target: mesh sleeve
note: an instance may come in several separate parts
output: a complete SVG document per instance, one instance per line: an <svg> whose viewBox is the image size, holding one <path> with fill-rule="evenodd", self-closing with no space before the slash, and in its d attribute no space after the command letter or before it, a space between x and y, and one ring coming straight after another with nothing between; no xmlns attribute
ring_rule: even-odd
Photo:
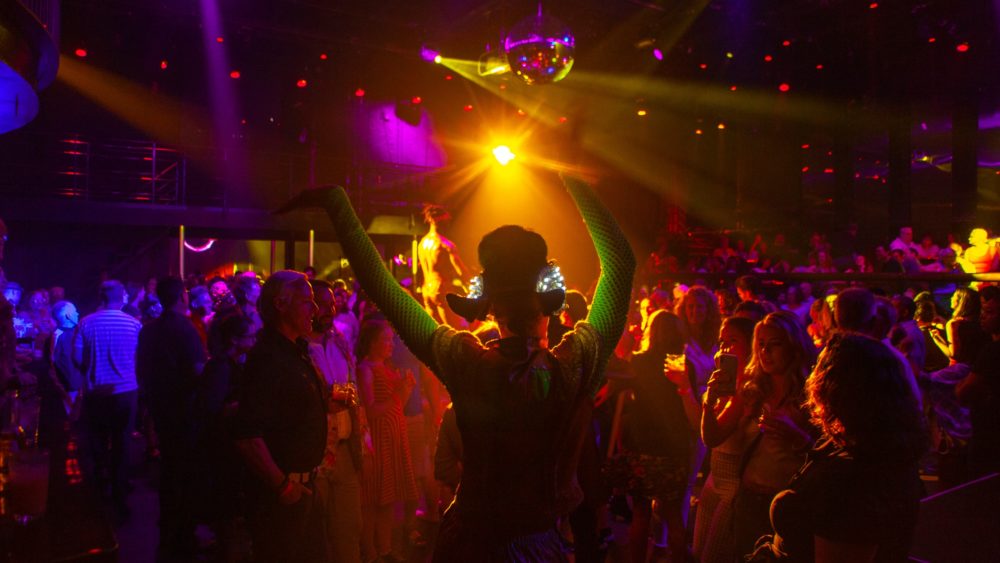
<svg viewBox="0 0 1000 563"><path fill-rule="evenodd" d="M626 322L636 261L631 247L611 213L598 199L590 186L580 180L563 175L563 181L581 213L596 250L600 262L601 272L587 320L601 336L602 345L598 359L598 369L603 372L604 365L622 334Z"/></svg>
<svg viewBox="0 0 1000 563"><path fill-rule="evenodd" d="M344 251L365 292L375 302L379 309L389 320L411 352L435 373L436 369L431 352L431 337L439 325L411 295L404 290L385 267L378 252L366 233L351 205L345 190L340 186L330 190L325 208L332 222Z"/></svg>

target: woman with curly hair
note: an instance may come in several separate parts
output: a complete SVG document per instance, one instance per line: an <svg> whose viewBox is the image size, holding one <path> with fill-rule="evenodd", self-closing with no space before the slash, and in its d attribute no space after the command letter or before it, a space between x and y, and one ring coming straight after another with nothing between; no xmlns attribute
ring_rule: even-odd
<svg viewBox="0 0 1000 563"><path fill-rule="evenodd" d="M749 554L758 538L770 531L769 508L774 495L783 489L802 463L817 433L803 407L805 396L805 382L815 360L815 348L797 316L787 310L768 314L755 328L752 357L748 366L749 378L743 389L750 415L757 420L759 431L744 457L740 488L734 500L734 534L736 554Z"/></svg>
<svg viewBox="0 0 1000 563"><path fill-rule="evenodd" d="M925 424L920 403L897 356L881 343L862 334L836 334L829 343L807 385L807 409L823 434L786 490L778 494L770 507L774 533L772 541L760 547L771 558L792 562L831 561L869 562L907 561L923 488L917 467L926 445Z"/></svg>
<svg viewBox="0 0 1000 563"><path fill-rule="evenodd" d="M498 326L501 339L484 345L474 336L437 323L414 298L404 291L387 269L352 208L346 192L340 187L307 190L284 208L323 206L331 218L340 242L366 293L388 318L410 350L444 383L450 393L464 447L463 476L455 498L442 519L433 560L444 562L566 561L555 521L581 500L580 490L573 483L595 393L604 380L603 367L622 333L628 309L636 258L614 218L585 183L565 176L563 180L583 218L600 260L601 273L587 319L580 322L550 351L544 344L547 317L563 306L565 290L559 270L547 259L547 245L541 235L517 225L502 226L485 235L477 248L483 273L472 280L467 297L446 296L452 310L470 322L492 315Z"/></svg>

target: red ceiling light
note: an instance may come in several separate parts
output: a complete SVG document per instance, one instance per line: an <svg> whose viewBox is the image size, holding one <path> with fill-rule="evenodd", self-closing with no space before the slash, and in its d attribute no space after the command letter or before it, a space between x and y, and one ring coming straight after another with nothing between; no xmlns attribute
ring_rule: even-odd
<svg viewBox="0 0 1000 563"><path fill-rule="evenodd" d="M321 53L319 57L322 60L326 60L328 59L328 55L325 53Z"/></svg>
<svg viewBox="0 0 1000 563"><path fill-rule="evenodd" d="M470 104L466 104L463 108L464 111L468 112L473 110L473 106Z"/></svg>
<svg viewBox="0 0 1000 563"><path fill-rule="evenodd" d="M735 85L731 85L730 87L730 91L737 91L737 86Z"/></svg>
<svg viewBox="0 0 1000 563"><path fill-rule="evenodd" d="M235 79L239 79L241 76L241 74L238 70L234 70L229 73L230 78Z"/></svg>
<svg viewBox="0 0 1000 563"><path fill-rule="evenodd" d="M414 96L411 100L411 104L416 105L418 105L422 103L422 98L419 96Z"/></svg>
<svg viewBox="0 0 1000 563"><path fill-rule="evenodd" d="M790 89L790 85L786 83L783 83L778 86L779 91L784 92L788 92Z"/></svg>
<svg viewBox="0 0 1000 563"><path fill-rule="evenodd" d="M703 70L707 69L707 66L709 66L705 63L701 63L699 66L699 68Z"/></svg>
<svg viewBox="0 0 1000 563"><path fill-rule="evenodd" d="M869 4L869 9L877 9L879 5L877 2L873 2Z"/></svg>
<svg viewBox="0 0 1000 563"><path fill-rule="evenodd" d="M934 43L936 42L936 38L935 37L931 37L929 38L928 39L928 43Z"/></svg>
<svg viewBox="0 0 1000 563"><path fill-rule="evenodd" d="M300 79L296 82L296 86L299 88L306 88L308 84L306 79Z"/></svg>
<svg viewBox="0 0 1000 563"><path fill-rule="evenodd" d="M219 36L215 38L217 43L222 43L224 42L224 38L222 36Z"/></svg>
<svg viewBox="0 0 1000 563"><path fill-rule="evenodd" d="M764 61L767 62L771 62L773 59L774 58L770 55L765 55L764 57Z"/></svg>
<svg viewBox="0 0 1000 563"><path fill-rule="evenodd" d="M782 46L787 47L791 45L791 41L789 40L785 40L782 42Z"/></svg>
<svg viewBox="0 0 1000 563"><path fill-rule="evenodd" d="M361 98L365 96L365 90L361 88L357 88L354 93L355 97Z"/></svg>
<svg viewBox="0 0 1000 563"><path fill-rule="evenodd" d="M77 57L84 58L87 56L87 52L85 49L81 48L77 48L74 52L74 53Z"/></svg>
<svg viewBox="0 0 1000 563"><path fill-rule="evenodd" d="M568 119L564 116L560 116L558 120L559 120L560 123L566 123Z"/></svg>
<svg viewBox="0 0 1000 563"><path fill-rule="evenodd" d="M962 43L956 46L956 51L962 53L969 51L969 47L968 43Z"/></svg>
<svg viewBox="0 0 1000 563"><path fill-rule="evenodd" d="M167 60L162 60L160 64L160 68L163 70L167 69L168 68L168 64Z"/></svg>
<svg viewBox="0 0 1000 563"><path fill-rule="evenodd" d="M447 81L449 81L453 80L453 76L449 74L450 75L445 75L444 79Z"/></svg>

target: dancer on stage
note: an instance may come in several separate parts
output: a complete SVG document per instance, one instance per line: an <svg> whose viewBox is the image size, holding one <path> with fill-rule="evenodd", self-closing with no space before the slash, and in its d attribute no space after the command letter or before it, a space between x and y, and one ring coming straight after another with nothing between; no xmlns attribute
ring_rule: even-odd
<svg viewBox="0 0 1000 563"><path fill-rule="evenodd" d="M455 244L440 232L451 221L451 216L445 208L437 205L428 204L424 207L423 214L429 229L418 245L418 259L423 279L421 287L424 307L433 318L439 323L457 326L458 317L453 313L445 309L444 296L450 289L464 289L463 279L468 271L461 259Z"/></svg>

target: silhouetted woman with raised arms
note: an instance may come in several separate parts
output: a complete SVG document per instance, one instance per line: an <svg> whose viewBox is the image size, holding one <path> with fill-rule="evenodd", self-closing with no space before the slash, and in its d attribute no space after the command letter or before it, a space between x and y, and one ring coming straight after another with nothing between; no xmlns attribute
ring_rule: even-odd
<svg viewBox="0 0 1000 563"><path fill-rule="evenodd" d="M565 292L558 269L547 258L547 247L541 235L519 226L505 225L485 235L477 248L483 273L471 282L468 296L448 295L451 310L470 321L492 315L499 326L500 339L483 346L472 334L438 324L390 275L354 212L342 187L307 190L284 208L322 206L327 210L343 247L365 291L394 326L410 350L436 374L450 392L465 447L462 482L443 519L433 561L449 562L566 561L555 526L557 517L568 512L581 497L573 479L593 396L603 381L603 367L624 328L635 264L633 253L615 220L586 183L567 177L562 178L584 220L599 257L602 272L587 319L577 324L550 352L545 346L546 317L562 307Z"/></svg>

